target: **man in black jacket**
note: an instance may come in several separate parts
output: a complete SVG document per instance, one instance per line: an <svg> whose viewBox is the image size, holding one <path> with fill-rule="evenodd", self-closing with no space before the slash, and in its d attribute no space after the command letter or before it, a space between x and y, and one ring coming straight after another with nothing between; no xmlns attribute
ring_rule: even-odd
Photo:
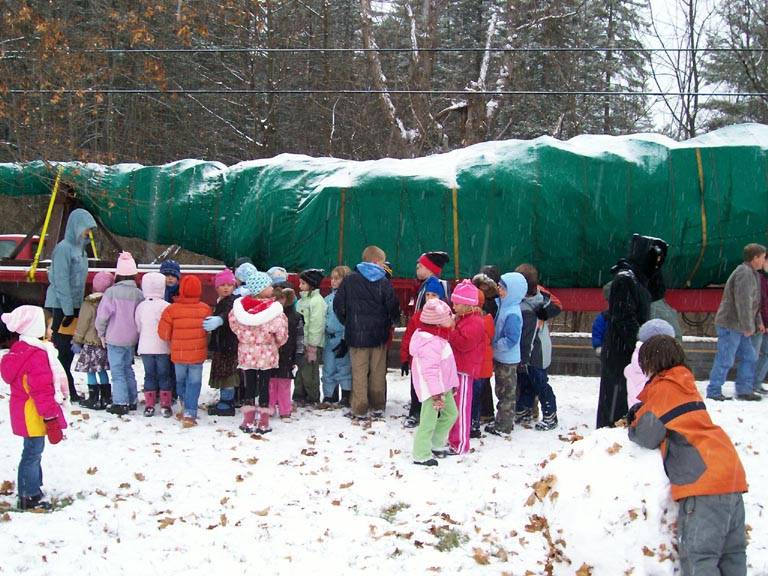
<svg viewBox="0 0 768 576"><path fill-rule="evenodd" d="M384 271L385 252L376 246L369 246L363 251L361 263L356 266L356 270L345 278L339 287L333 305L334 311L345 328L345 341L349 347L352 373L351 416L360 419L366 418L369 408L374 418L382 417L386 401L386 347L392 325L399 319L400 309L394 290Z"/></svg>
<svg viewBox="0 0 768 576"><path fill-rule="evenodd" d="M655 299L659 292L663 295L664 285L661 269L667 254L668 244L661 239L633 234L628 257L620 259L611 270L614 276L610 292L607 324L601 354L601 376L596 427L613 426L616 421L626 415L628 409L626 383L624 368L630 363L640 325L649 319L651 301Z"/></svg>

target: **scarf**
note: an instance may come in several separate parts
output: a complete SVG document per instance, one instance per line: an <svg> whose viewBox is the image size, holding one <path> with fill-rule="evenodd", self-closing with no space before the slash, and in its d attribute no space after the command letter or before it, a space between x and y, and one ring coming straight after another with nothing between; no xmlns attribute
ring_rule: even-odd
<svg viewBox="0 0 768 576"><path fill-rule="evenodd" d="M19 340L39 349L44 350L47 354L49 366L53 374L54 392L55 400L59 405L63 405L68 398L69 394L69 386L67 377L63 367L58 359L58 351L52 342L41 340L30 336L20 335Z"/></svg>
<svg viewBox="0 0 768 576"><path fill-rule="evenodd" d="M418 328L420 330L442 338L446 340L449 340L452 329L446 327L438 326L427 324L420 322Z"/></svg>

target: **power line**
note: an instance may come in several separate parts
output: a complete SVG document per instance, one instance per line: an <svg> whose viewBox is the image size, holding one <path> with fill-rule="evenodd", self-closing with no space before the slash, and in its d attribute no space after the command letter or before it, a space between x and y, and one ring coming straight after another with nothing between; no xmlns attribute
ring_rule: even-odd
<svg viewBox="0 0 768 576"><path fill-rule="evenodd" d="M167 90L155 89L115 89L86 88L82 89L8 89L4 93L15 94L87 95L92 94L123 95L250 95L258 94L269 95L374 95L381 94L404 95L467 96L595 96L606 97L662 97L666 96L681 97L695 96L704 97L768 97L768 92L702 92L680 91L676 92L652 91L555 91L529 90L486 90L482 91L462 90L414 90L338 89L171 89Z"/></svg>
<svg viewBox="0 0 768 576"><path fill-rule="evenodd" d="M216 53L365 53L369 52L388 53L407 53L420 52L474 53L481 52L504 53L540 53L544 52L565 53L614 52L645 52L688 53L692 52L709 53L731 52L748 53L768 53L768 48L724 48L720 47L694 48L679 47L675 48L653 47L538 47L534 48L514 47L487 48L483 47L444 47L424 48L402 47L383 48L305 47L290 47L278 48L254 47L150 48L146 48L103 48L63 50L66 54L134 54ZM4 56L35 54L32 50L8 50L3 52Z"/></svg>

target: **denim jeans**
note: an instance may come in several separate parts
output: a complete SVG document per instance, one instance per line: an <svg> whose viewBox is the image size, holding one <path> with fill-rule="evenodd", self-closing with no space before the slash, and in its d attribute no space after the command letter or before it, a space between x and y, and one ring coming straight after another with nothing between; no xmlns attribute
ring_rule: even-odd
<svg viewBox="0 0 768 576"><path fill-rule="evenodd" d="M754 390L759 390L768 374L768 334L758 333L752 337L752 342L758 357L753 385Z"/></svg>
<svg viewBox="0 0 768 576"><path fill-rule="evenodd" d="M112 375L112 394L113 404L118 405L123 405L136 404L138 400L137 384L133 368L134 350L134 346L116 346L107 344L107 348L108 358Z"/></svg>
<svg viewBox="0 0 768 576"><path fill-rule="evenodd" d="M158 390L169 391L172 389L170 356L166 354L142 354L141 357L145 372L144 385L144 391L157 392Z"/></svg>
<svg viewBox="0 0 768 576"><path fill-rule="evenodd" d="M41 463L41 459L45 444L45 437L25 437L23 440L23 449L21 458L18 469L17 488L20 497L33 497L41 495L41 487L43 481Z"/></svg>
<svg viewBox="0 0 768 576"><path fill-rule="evenodd" d="M175 370L178 397L184 402L184 415L190 417L197 418L198 404L202 383L203 363L198 364L174 364Z"/></svg>
<svg viewBox="0 0 768 576"><path fill-rule="evenodd" d="M479 427L482 408L482 394L486 383L490 384L490 378L480 378L473 381L472 410L472 421L474 427Z"/></svg>
<svg viewBox="0 0 768 576"><path fill-rule="evenodd" d="M107 370L102 370L98 372L98 382L97 379L97 373L92 372L88 372L86 376L87 378L87 386L95 386L99 384L105 385L109 385L109 376Z"/></svg>
<svg viewBox="0 0 768 576"><path fill-rule="evenodd" d="M750 337L746 337L741 331L715 326L718 338L717 345L717 350L710 374L710 380L707 390L707 397L721 394L722 386L729 370L733 365L735 361L739 361L735 385L736 395L750 394L753 390L753 386L757 356Z"/></svg>

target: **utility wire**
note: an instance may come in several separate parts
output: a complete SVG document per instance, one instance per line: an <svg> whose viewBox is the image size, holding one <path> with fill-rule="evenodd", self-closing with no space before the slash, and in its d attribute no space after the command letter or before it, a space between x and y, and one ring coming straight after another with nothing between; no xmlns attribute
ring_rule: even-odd
<svg viewBox="0 0 768 576"><path fill-rule="evenodd" d="M382 94L405 95L413 94L443 96L592 96L609 97L658 97L671 96L684 97L688 96L711 97L768 97L768 92L702 92L680 91L676 92L652 91L553 91L531 90L485 90L481 91L463 90L414 90L338 89L171 89L167 90L155 89L116 89L84 88L82 89L9 89L4 92L10 94L42 94L61 95L74 94L78 95L97 94L120 95L246 95L260 94L271 95L307 95L311 94L330 95L338 94L347 95L369 95Z"/></svg>

